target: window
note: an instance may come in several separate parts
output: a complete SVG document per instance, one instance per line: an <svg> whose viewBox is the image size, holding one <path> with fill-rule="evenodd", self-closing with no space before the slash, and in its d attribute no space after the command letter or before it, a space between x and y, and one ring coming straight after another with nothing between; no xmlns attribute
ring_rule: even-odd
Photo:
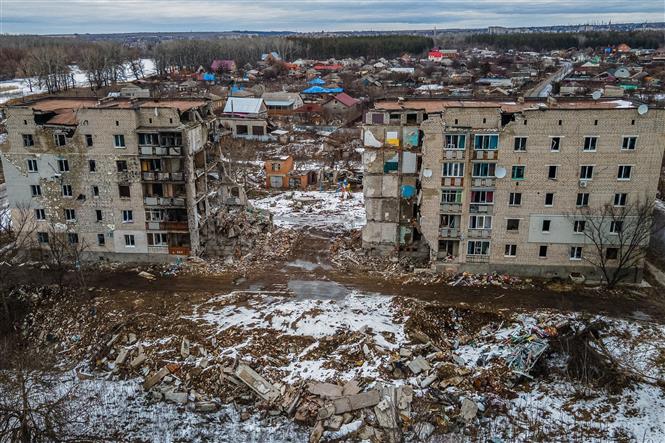
<svg viewBox="0 0 665 443"><path fill-rule="evenodd" d="M506 244L505 247L505 251L504 255L508 257L512 257L516 256L517 246L518 245L512 244Z"/></svg>
<svg viewBox="0 0 665 443"><path fill-rule="evenodd" d="M148 233L147 236L148 245L151 246L168 246L168 234L166 233Z"/></svg>
<svg viewBox="0 0 665 443"><path fill-rule="evenodd" d="M77 221L76 220L76 214L75 209L65 209L64 212L66 221L71 222Z"/></svg>
<svg viewBox="0 0 665 443"><path fill-rule="evenodd" d="M614 234L618 234L622 232L623 226L623 221L611 221L610 226L610 233Z"/></svg>
<svg viewBox="0 0 665 443"><path fill-rule="evenodd" d="M99 246L104 246L105 244L105 235L101 233L99 234L97 234L97 242Z"/></svg>
<svg viewBox="0 0 665 443"><path fill-rule="evenodd" d="M96 220L97 222L101 222L103 219L103 214L102 210L98 209L96 209L95 212L96 216Z"/></svg>
<svg viewBox="0 0 665 443"><path fill-rule="evenodd" d="M498 135L475 135L474 142L474 149L479 150L496 150L498 147Z"/></svg>
<svg viewBox="0 0 665 443"><path fill-rule="evenodd" d="M263 127L261 126L252 126L252 135L262 136L265 135L265 131Z"/></svg>
<svg viewBox="0 0 665 443"><path fill-rule="evenodd" d="M67 159L59 159L57 160L58 168L59 172L67 172L71 169L69 169L69 164Z"/></svg>
<svg viewBox="0 0 665 443"><path fill-rule="evenodd" d="M442 169L442 177L464 177L464 163L458 162L460 163L456 163L444 162Z"/></svg>
<svg viewBox="0 0 665 443"><path fill-rule="evenodd" d="M467 255L488 255L490 247L490 241L468 241L467 248Z"/></svg>
<svg viewBox="0 0 665 443"><path fill-rule="evenodd" d="M279 171L281 168L281 163L271 163L271 170L274 171Z"/></svg>
<svg viewBox="0 0 665 443"><path fill-rule="evenodd" d="M125 223L133 223L133 211L131 210L122 210L122 222Z"/></svg>
<svg viewBox="0 0 665 443"><path fill-rule="evenodd" d="M65 197L72 197L73 195L72 189L71 185L62 185L62 195Z"/></svg>
<svg viewBox="0 0 665 443"><path fill-rule="evenodd" d="M462 190L442 190L442 198L441 202L444 203L461 203L462 201Z"/></svg>
<svg viewBox="0 0 665 443"><path fill-rule="evenodd" d="M85 142L87 147L93 147L93 136L90 134L86 134L85 137Z"/></svg>
<svg viewBox="0 0 665 443"><path fill-rule="evenodd" d="M158 134L147 133L140 133L139 136L139 145L146 145L151 146L158 145L159 143L158 138Z"/></svg>
<svg viewBox="0 0 665 443"><path fill-rule="evenodd" d="M558 120L558 125L561 126L562 126L562 120Z"/></svg>
<svg viewBox="0 0 665 443"><path fill-rule="evenodd" d="M585 165L580 167L580 179L583 180L591 180L593 177L593 168L595 168L591 165Z"/></svg>
<svg viewBox="0 0 665 443"><path fill-rule="evenodd" d="M43 221L46 220L45 210L43 209L35 209L35 219L39 221Z"/></svg>
<svg viewBox="0 0 665 443"><path fill-rule="evenodd" d="M509 205L514 206L521 206L522 194L520 193L511 192L509 195Z"/></svg>
<svg viewBox="0 0 665 443"><path fill-rule="evenodd" d="M618 248L607 248L606 251L606 259L609 260L616 260L618 257Z"/></svg>
<svg viewBox="0 0 665 443"><path fill-rule="evenodd" d="M440 219L440 227L443 228L456 228L457 226L457 217L456 215L446 214L441 214Z"/></svg>
<svg viewBox="0 0 665 443"><path fill-rule="evenodd" d="M496 167L495 163L473 163L473 168L472 177L495 177L495 168Z"/></svg>
<svg viewBox="0 0 665 443"><path fill-rule="evenodd" d="M69 244L78 244L79 242L79 238L77 233L68 233L68 240Z"/></svg>
<svg viewBox="0 0 665 443"><path fill-rule="evenodd" d="M517 166L512 166L512 179L515 180L521 180L525 178L525 166L519 166L515 165Z"/></svg>
<svg viewBox="0 0 665 443"><path fill-rule="evenodd" d="M38 167L37 160L33 159L27 159L26 162L27 162L27 166L28 172L38 172Z"/></svg>
<svg viewBox="0 0 665 443"><path fill-rule="evenodd" d="M561 137L551 137L551 139L550 150L553 152L559 152L560 150L561 141Z"/></svg>
<svg viewBox="0 0 665 443"><path fill-rule="evenodd" d="M30 186L31 192L31 196L34 197L41 196L42 194L40 185L32 185Z"/></svg>
<svg viewBox="0 0 665 443"><path fill-rule="evenodd" d="M596 151L598 137L592 136L588 136L584 138L584 145L583 150L586 151Z"/></svg>
<svg viewBox="0 0 665 443"><path fill-rule="evenodd" d="M114 146L117 148L123 148L127 145L125 145L125 140L124 135L120 134L116 134L115 136L114 134Z"/></svg>
<svg viewBox="0 0 665 443"><path fill-rule="evenodd" d="M550 165L549 167L548 165L548 179L556 179L557 177L557 171L558 167L554 165Z"/></svg>
<svg viewBox="0 0 665 443"><path fill-rule="evenodd" d="M545 200L544 205L547 206L553 206L554 202L554 193L546 193L545 196Z"/></svg>
<svg viewBox="0 0 665 443"><path fill-rule="evenodd" d="M125 242L125 246L128 247L135 247L135 236L130 234L125 234L127 235L124 235Z"/></svg>
<svg viewBox="0 0 665 443"><path fill-rule="evenodd" d="M494 191L471 191L471 203L478 204L493 204L493 197Z"/></svg>
<svg viewBox="0 0 665 443"><path fill-rule="evenodd" d="M547 245L540 245L539 248L539 258L546 258L547 256L547 249L548 249Z"/></svg>
<svg viewBox="0 0 665 443"><path fill-rule="evenodd" d="M116 126L119 126L119 121L116 120L115 123Z"/></svg>
<svg viewBox="0 0 665 443"><path fill-rule="evenodd" d="M236 125L236 133L239 135L244 135L248 134L248 126L246 125Z"/></svg>
<svg viewBox="0 0 665 443"><path fill-rule="evenodd" d="M127 172L128 170L127 161L125 160L118 160L116 161L117 171L120 172Z"/></svg>
<svg viewBox="0 0 665 443"><path fill-rule="evenodd" d="M64 134L54 134L54 142L57 147L61 147L66 145L66 138Z"/></svg>
<svg viewBox="0 0 665 443"><path fill-rule="evenodd" d="M631 176L632 166L626 165L620 165L618 168L617 179L620 180L630 180Z"/></svg>
<svg viewBox="0 0 665 443"><path fill-rule="evenodd" d="M97 170L96 165L96 161L94 160L89 160L89 171L92 172L96 172Z"/></svg>
<svg viewBox="0 0 665 443"><path fill-rule="evenodd" d="M93 185L91 189L93 197L99 197L99 187L95 185Z"/></svg>
<svg viewBox="0 0 665 443"><path fill-rule="evenodd" d="M594 125L597 126L598 124L598 120L594 120Z"/></svg>
<svg viewBox="0 0 665 443"><path fill-rule="evenodd" d="M372 124L384 124L384 114L382 113L372 113L371 116L371 120Z"/></svg>
<svg viewBox="0 0 665 443"><path fill-rule="evenodd" d="M621 207L626 205L627 198L627 194L625 193L616 193L614 196L614 203L613 201L614 206Z"/></svg>
<svg viewBox="0 0 665 443"><path fill-rule="evenodd" d="M574 223L573 229L575 233L583 233L585 229L585 226L586 224L584 220L575 220Z"/></svg>
<svg viewBox="0 0 665 443"><path fill-rule="evenodd" d="M47 244L49 241L48 233L46 232L37 232L37 241L41 244Z"/></svg>
<svg viewBox="0 0 665 443"><path fill-rule="evenodd" d="M492 229L492 216L486 215L471 215L469 221L469 229Z"/></svg>
<svg viewBox="0 0 665 443"><path fill-rule="evenodd" d="M118 190L120 199L121 198L129 198L131 197L130 190L130 186L128 185L118 185Z"/></svg>
<svg viewBox="0 0 665 443"><path fill-rule="evenodd" d="M544 233L548 233L550 232L551 224L551 220L543 220L542 223L542 232Z"/></svg>
<svg viewBox="0 0 665 443"><path fill-rule="evenodd" d="M514 140L514 151L526 151L527 143L527 137L515 137Z"/></svg>
<svg viewBox="0 0 665 443"><path fill-rule="evenodd" d="M509 231L518 231L519 229L519 224L520 220L518 219L507 219L507 223L506 230Z"/></svg>
<svg viewBox="0 0 665 443"><path fill-rule="evenodd" d="M637 138L636 136L624 136L622 142L622 150L635 150Z"/></svg>
<svg viewBox="0 0 665 443"><path fill-rule="evenodd" d="M23 143L24 147L29 147L34 146L34 139L32 134L22 134Z"/></svg>
<svg viewBox="0 0 665 443"><path fill-rule="evenodd" d="M578 207L584 207L588 206L589 200L589 193L579 193L577 194L576 205Z"/></svg>
<svg viewBox="0 0 665 443"><path fill-rule="evenodd" d="M453 134L445 135L445 144L444 148L451 150L461 150L465 149L465 142L466 136L464 135Z"/></svg>
<svg viewBox="0 0 665 443"><path fill-rule="evenodd" d="M570 260L581 260L582 258L582 247L576 246L574 246L570 248Z"/></svg>

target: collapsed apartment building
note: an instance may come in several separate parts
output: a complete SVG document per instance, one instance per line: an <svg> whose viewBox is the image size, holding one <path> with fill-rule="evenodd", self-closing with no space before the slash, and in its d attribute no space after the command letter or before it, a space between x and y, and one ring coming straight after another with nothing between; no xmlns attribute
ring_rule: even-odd
<svg viewBox="0 0 665 443"><path fill-rule="evenodd" d="M7 180L7 195L15 217L28 207L35 227L35 241L47 250L50 235L66 235L71 244L85 244L85 254L116 260L170 260L175 257L203 253L206 241L200 234L220 205L246 205L244 190L224 175L219 138L219 124L210 100L202 98L157 99L108 97L103 99L90 98L43 97L8 105L8 142L3 146L2 161Z"/></svg>
<svg viewBox="0 0 665 443"><path fill-rule="evenodd" d="M566 276L571 272L593 273L594 269L582 259L589 245L583 234L584 224L570 216L583 207L624 206L631 202L652 201L656 195L665 138L665 109L652 109L626 100L544 100L491 101L436 99L399 99L378 101L364 117L363 138L364 190L367 222L362 235L363 247L375 255L395 253L426 258L440 271L505 272L521 275L546 276ZM617 252L607 249L608 257Z"/></svg>

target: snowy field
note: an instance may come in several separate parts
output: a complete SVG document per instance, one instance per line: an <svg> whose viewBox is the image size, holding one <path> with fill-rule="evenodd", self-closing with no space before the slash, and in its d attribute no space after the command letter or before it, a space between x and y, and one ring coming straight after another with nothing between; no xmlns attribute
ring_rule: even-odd
<svg viewBox="0 0 665 443"><path fill-rule="evenodd" d="M256 207L270 211L273 215L275 226L295 228L314 228L337 232L361 228L365 223L365 214L364 201L362 192L351 193L352 199L342 199L339 192L325 192L313 191L309 192L291 191L260 199L250 201Z"/></svg>
<svg viewBox="0 0 665 443"><path fill-rule="evenodd" d="M11 99L33 94L45 92L45 88L40 89L37 85L36 79L32 79L32 91L31 93L28 80L24 78L17 78L12 80L0 81L0 103L4 103ZM85 73L79 69L77 65L72 65L70 68L77 86L81 87L90 86ZM144 64L144 75L147 77L156 73L156 69L152 59L141 59ZM131 69L127 66L125 72L128 82L134 79Z"/></svg>

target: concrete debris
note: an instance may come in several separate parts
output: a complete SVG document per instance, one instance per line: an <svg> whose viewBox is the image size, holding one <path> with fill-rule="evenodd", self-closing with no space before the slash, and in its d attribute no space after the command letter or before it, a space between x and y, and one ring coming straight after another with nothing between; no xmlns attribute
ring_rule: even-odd
<svg viewBox="0 0 665 443"><path fill-rule="evenodd" d="M181 342L180 353L183 358L185 358L189 357L190 353L190 343L188 339L184 338L183 338Z"/></svg>
<svg viewBox="0 0 665 443"><path fill-rule="evenodd" d="M463 398L461 403L460 416L466 423L470 423L476 416L478 412L478 405L474 401L467 398Z"/></svg>
<svg viewBox="0 0 665 443"><path fill-rule="evenodd" d="M428 362L425 358L419 356L412 360L408 364L408 368L416 375L417 375L424 371L430 371L431 367Z"/></svg>
<svg viewBox="0 0 665 443"><path fill-rule="evenodd" d="M164 395L164 399L171 402L181 404L186 404L188 400L188 394L185 392L165 392Z"/></svg>
<svg viewBox="0 0 665 443"><path fill-rule="evenodd" d="M427 441L434 431L435 428L433 424L426 422L421 422L416 424L415 428L415 432L417 437L420 441Z"/></svg>
<svg viewBox="0 0 665 443"><path fill-rule="evenodd" d="M312 382L308 384L308 392L314 395L320 396L321 398L328 399L332 399L340 397L343 395L343 387L341 386L329 383Z"/></svg>
<svg viewBox="0 0 665 443"><path fill-rule="evenodd" d="M195 410L198 412L214 412L218 410L220 406L216 403L208 401L200 401L195 403Z"/></svg>
<svg viewBox="0 0 665 443"><path fill-rule="evenodd" d="M170 373L169 368L165 366L158 371L154 374L146 379L143 386L145 390L149 390L163 379L167 375Z"/></svg>
<svg viewBox="0 0 665 443"><path fill-rule="evenodd" d="M334 431L336 431L340 429L344 421L344 420L343 416L339 415L334 415L325 421L324 425L326 429Z"/></svg>
<svg viewBox="0 0 665 443"><path fill-rule="evenodd" d="M141 353L130 362L130 367L132 368L136 368L143 364L147 359L147 355Z"/></svg>
<svg viewBox="0 0 665 443"><path fill-rule="evenodd" d="M324 426L322 422L318 421L310 434L309 443L317 443L319 442L324 431Z"/></svg>
<svg viewBox="0 0 665 443"><path fill-rule="evenodd" d="M377 390L372 390L358 394L342 397L332 401L335 408L335 414L342 414L342 413L370 407L376 405L380 400L380 392Z"/></svg>
<svg viewBox="0 0 665 443"><path fill-rule="evenodd" d="M139 276L148 280L152 281L156 279L155 275L145 271L142 271L138 273L138 277Z"/></svg>
<svg viewBox="0 0 665 443"><path fill-rule="evenodd" d="M122 348L118 354L117 358L116 358L114 363L117 365L123 365L130 351L126 348Z"/></svg>
<svg viewBox="0 0 665 443"><path fill-rule="evenodd" d="M280 393L273 385L248 366L243 364L239 364L235 371L235 376L250 387L251 389L263 399L271 402L275 400L279 397Z"/></svg>

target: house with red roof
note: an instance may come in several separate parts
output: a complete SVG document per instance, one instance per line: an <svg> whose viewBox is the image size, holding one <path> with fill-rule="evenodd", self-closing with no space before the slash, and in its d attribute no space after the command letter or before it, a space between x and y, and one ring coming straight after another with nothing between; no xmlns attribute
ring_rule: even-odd
<svg viewBox="0 0 665 443"><path fill-rule="evenodd" d="M329 97L322 105L323 112L327 119L341 119L348 122L357 119L362 113L362 102L359 100L343 92Z"/></svg>

